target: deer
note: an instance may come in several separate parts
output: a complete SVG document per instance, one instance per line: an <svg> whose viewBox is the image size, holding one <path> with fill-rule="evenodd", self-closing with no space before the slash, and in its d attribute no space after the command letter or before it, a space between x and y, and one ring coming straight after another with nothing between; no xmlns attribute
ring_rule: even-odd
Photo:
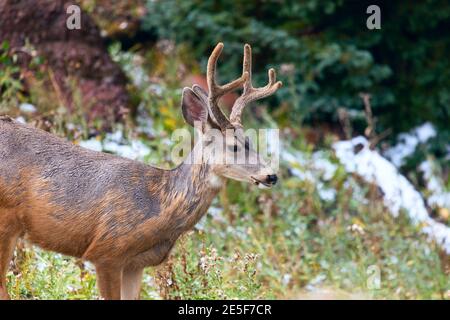
<svg viewBox="0 0 450 320"><path fill-rule="evenodd" d="M235 80L223 85L218 84L216 77L217 61L223 49L223 43L217 43L207 62L207 81L208 91L197 85L182 89L181 108L185 122L201 131L202 137L195 144L186 159L174 168L167 170L111 154L88 150L50 133L17 121L6 115L0 117L0 299L9 299L6 283L6 274L19 237L43 249L89 261L95 267L97 287L102 298L108 300L130 300L139 299L143 272L144 268L161 264L166 260L177 239L186 232L192 229L205 213L227 178L270 188L277 182L277 174L244 135L241 119L244 108L251 102L274 94L283 84L276 80L275 69L268 70L268 85L258 88L252 86L251 46L245 43L242 75ZM254 159L250 164L235 164L225 161L233 152L219 153L209 152L218 142L208 133L213 130L224 136L231 135L233 139L224 139L221 143L231 151L245 150L248 159ZM241 88L242 93L236 100L228 117L218 105L221 96ZM188 160L192 154L200 155L201 161L194 163Z"/></svg>

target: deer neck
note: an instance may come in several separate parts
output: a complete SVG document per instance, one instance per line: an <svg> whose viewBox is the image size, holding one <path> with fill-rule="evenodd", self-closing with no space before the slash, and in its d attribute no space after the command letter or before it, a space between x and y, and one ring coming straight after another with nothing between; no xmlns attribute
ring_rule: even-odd
<svg viewBox="0 0 450 320"><path fill-rule="evenodd" d="M217 195L221 188L223 183L221 178L214 174L212 165L207 163L197 163L191 160L193 153L198 151L195 146L193 151L184 162L170 172L169 185L169 198L176 206L173 211L176 213L176 218L179 222L178 225L184 229L190 229L195 225L206 212L215 196Z"/></svg>

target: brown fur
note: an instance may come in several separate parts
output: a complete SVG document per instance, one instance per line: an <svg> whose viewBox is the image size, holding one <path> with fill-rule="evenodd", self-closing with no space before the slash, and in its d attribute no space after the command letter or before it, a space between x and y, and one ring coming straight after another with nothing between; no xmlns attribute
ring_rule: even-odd
<svg viewBox="0 0 450 320"><path fill-rule="evenodd" d="M159 265L167 257L177 238L184 232L192 228L205 212L218 190L205 182L209 175L209 167L205 165L181 165L175 169L166 171L113 155L86 150L48 133L14 121L7 117L0 117L0 298L6 298L5 274L17 237L24 236L33 243L43 248L91 261L96 265L101 293L104 298L120 298L120 281L124 269L124 277L140 279L143 267Z"/></svg>
<svg viewBox="0 0 450 320"><path fill-rule="evenodd" d="M224 45L219 42L208 61L207 78L209 93L198 86L183 89L182 112L186 122L192 125L199 121L204 138L195 145L191 155L201 155L202 164L189 164L190 155L178 168L166 171L116 156L87 150L45 132L17 122L8 117L0 117L0 299L8 298L5 276L18 236L25 236L33 243L46 249L81 258L93 262L96 266L98 285L102 296L107 299L138 299L143 267L157 265L165 260L178 237L184 232L192 228L204 214L219 190L221 177L270 186L276 183L277 178L273 171L246 141L240 120L243 109L247 103L270 95L281 86L281 82L275 82L275 70L269 70L269 82L266 87L254 88L251 83L251 50L249 45L244 46L243 75L236 80L224 85L218 85L215 80L217 60ZM219 98L243 85L243 93L233 106L230 121L218 106ZM245 151L245 156L250 160L248 164L233 163L237 150ZM214 139L214 133L211 128L219 129L225 140L225 147L219 139ZM224 147L235 152L215 153L209 151Z"/></svg>

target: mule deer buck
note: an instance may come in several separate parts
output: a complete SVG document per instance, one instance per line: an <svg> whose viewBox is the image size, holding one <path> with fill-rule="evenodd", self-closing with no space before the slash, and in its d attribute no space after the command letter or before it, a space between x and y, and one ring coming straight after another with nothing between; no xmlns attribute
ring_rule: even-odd
<svg viewBox="0 0 450 320"><path fill-rule="evenodd" d="M0 117L0 298L7 299L6 274L18 238L22 237L46 250L50 250L92 262L96 268L97 282L101 296L106 299L138 299L143 268L160 264L165 260L178 237L195 225L207 210L225 178L270 186L276 183L277 176L245 138L241 121L242 110L249 102L272 95L282 84L275 79L275 70L269 69L269 83L263 88L253 88L251 81L251 49L249 45L244 46L243 73L238 79L221 86L216 81L216 63L224 45L220 42L212 52L207 64L207 81L209 92L196 85L191 88L184 88L181 107L185 121L194 127L194 123L201 123L202 138L194 146L191 154L201 153L202 162L193 164L186 160L173 170L165 170L113 155L88 150L72 144L51 134L15 121L7 116ZM232 164L216 157L227 157L231 153L207 153L217 143L208 135L212 128L224 135L228 132L232 133L234 139L225 139L221 146L233 150L245 150L247 157L254 160L253 164ZM242 95L235 101L229 120L218 106L219 99L226 93L243 87Z"/></svg>

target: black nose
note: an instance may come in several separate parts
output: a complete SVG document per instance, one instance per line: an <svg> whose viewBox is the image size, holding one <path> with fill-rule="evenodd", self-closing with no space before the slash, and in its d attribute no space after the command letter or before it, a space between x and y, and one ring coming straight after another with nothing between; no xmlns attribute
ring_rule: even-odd
<svg viewBox="0 0 450 320"><path fill-rule="evenodd" d="M267 182L270 184L275 185L277 181L278 180L277 175L273 174L274 175L268 175L267 178Z"/></svg>

